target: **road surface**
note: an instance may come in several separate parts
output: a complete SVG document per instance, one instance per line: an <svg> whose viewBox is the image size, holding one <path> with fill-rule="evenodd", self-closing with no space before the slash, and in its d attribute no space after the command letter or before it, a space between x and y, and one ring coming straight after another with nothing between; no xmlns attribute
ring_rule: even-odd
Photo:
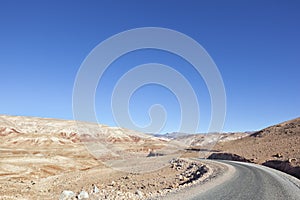
<svg viewBox="0 0 300 200"><path fill-rule="evenodd" d="M226 165L233 169L231 172L226 171L227 177L220 181L221 178L217 178L213 179L207 183L189 188L177 193L176 195L171 196L166 199L180 199L184 198L186 200L190 199L193 200L300 200L300 180L279 171L262 166L253 164L229 161L207 161Z"/></svg>

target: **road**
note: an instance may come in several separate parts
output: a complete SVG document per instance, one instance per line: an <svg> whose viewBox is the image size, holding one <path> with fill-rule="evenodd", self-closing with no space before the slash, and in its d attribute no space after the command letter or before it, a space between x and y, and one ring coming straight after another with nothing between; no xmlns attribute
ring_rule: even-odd
<svg viewBox="0 0 300 200"><path fill-rule="evenodd" d="M211 162L217 162L229 166L234 169L228 177L221 181L211 179L210 184L207 189L205 184L192 187L181 192L172 197L172 199L181 199L184 197L185 200L189 199L194 200L300 200L300 180L279 171L262 166L253 164L229 161L208 161Z"/></svg>

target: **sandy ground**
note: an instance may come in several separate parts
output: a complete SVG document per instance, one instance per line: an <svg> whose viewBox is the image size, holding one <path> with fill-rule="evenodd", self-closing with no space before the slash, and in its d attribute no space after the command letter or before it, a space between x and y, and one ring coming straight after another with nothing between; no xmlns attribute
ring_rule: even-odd
<svg viewBox="0 0 300 200"><path fill-rule="evenodd" d="M72 121L23 117L0 116L0 199L59 199L63 191L72 191L77 195L82 191L86 191L89 195L89 199L149 199L157 198L188 186L211 175L215 169L198 161L192 161L188 158L204 157L213 152L227 152L237 154L260 164L268 160L293 160L293 165L300 166L300 118L270 127L254 133L251 135L243 133L202 135L195 135L191 137L183 137L172 141L143 134L125 129L92 124L81 124L78 132L78 124ZM185 150L186 144L195 146L188 146L189 150ZM91 190L97 188L97 192Z"/></svg>
<svg viewBox="0 0 300 200"><path fill-rule="evenodd" d="M82 190L90 192L95 184L102 192L96 196L102 199L106 199L117 191L121 193L114 197L112 199L121 199L124 197L128 197L140 199L142 193L142 197L159 195L168 192L185 184L192 177L182 176L192 165L184 164L178 168L174 166L170 162L166 162L164 167L154 171L138 173L133 173L125 171L120 171L108 167L90 155L82 144L74 146L61 145L60 147L46 149L41 147L39 149L30 147L20 147L16 149L1 147L0 166L0 199L59 199L59 196L63 190L70 190L78 193ZM156 162L165 162L165 158L153 157L155 158L147 158L148 166L152 165L156 165ZM199 161L197 166L195 166L195 172L201 164ZM136 163L127 163L128 167L132 166ZM144 170L147 165L143 165Z"/></svg>
<svg viewBox="0 0 300 200"><path fill-rule="evenodd" d="M0 199L59 199L63 190L73 191L77 195L82 191L88 192L90 199L140 199L153 198L184 187L195 182L205 174L212 171L197 161L192 161L185 159L176 160L172 158L187 157L191 155L182 156L182 152L174 152L177 144L169 144L164 140L133 132L129 130L104 126L96 127L97 130L93 129L94 124L85 129L92 132L92 138L86 136L82 137L76 133L76 125L71 121L22 117L0 116ZM169 154L151 157L147 157L149 150L155 155L155 150ZM91 191L96 187L100 191L96 193Z"/></svg>

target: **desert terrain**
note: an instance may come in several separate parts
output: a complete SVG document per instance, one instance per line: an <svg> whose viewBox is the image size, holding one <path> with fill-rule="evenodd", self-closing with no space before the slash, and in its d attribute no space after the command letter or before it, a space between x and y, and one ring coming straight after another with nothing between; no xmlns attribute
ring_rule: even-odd
<svg viewBox="0 0 300 200"><path fill-rule="evenodd" d="M0 122L0 199L70 199L74 198L81 199L142 199L159 196L172 191L189 185L210 173L211 169L197 161L180 158L181 152L185 147L168 139L158 138L130 130L89 123L62 120L0 115Z"/></svg>
<svg viewBox="0 0 300 200"><path fill-rule="evenodd" d="M300 117L295 119L291 120L275 125L266 128L239 139L230 141L220 141L214 146L214 150L219 152L235 154L245 158L250 161L258 164L262 164L270 167L275 168L288 173L299 178L300 178Z"/></svg>
<svg viewBox="0 0 300 200"><path fill-rule="evenodd" d="M200 161L192 158L205 158L214 155L212 158L237 160L261 164L281 170L299 178L300 156L300 118L269 127L257 132L237 133L188 134L173 133L157 137L126 129L96 124L64 120L14 116L0 115L0 199L154 199L167 194L206 180L220 169L207 165Z"/></svg>
<svg viewBox="0 0 300 200"><path fill-rule="evenodd" d="M300 118L296 118L285 122L268 127L258 131L246 132L221 133L199 134L170 133L162 136L182 143L188 144L189 148L186 149L188 153L184 153L190 157L195 157L215 159L233 160L260 164L277 169L290 174L300 179Z"/></svg>

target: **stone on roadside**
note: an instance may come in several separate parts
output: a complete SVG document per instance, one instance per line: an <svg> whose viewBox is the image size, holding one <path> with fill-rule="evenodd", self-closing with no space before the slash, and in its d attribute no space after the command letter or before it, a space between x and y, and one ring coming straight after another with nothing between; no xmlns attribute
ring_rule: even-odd
<svg viewBox="0 0 300 200"><path fill-rule="evenodd" d="M89 198L89 195L86 191L82 190L77 197L78 200L85 200Z"/></svg>
<svg viewBox="0 0 300 200"><path fill-rule="evenodd" d="M65 190L61 193L61 194L59 198L59 200L71 200L75 198L75 193L73 191Z"/></svg>
<svg viewBox="0 0 300 200"><path fill-rule="evenodd" d="M92 193L99 193L99 189L95 184L91 185L93 186Z"/></svg>
<svg viewBox="0 0 300 200"><path fill-rule="evenodd" d="M144 193L139 190L138 190L134 193L140 198L141 198L145 195L142 194Z"/></svg>

